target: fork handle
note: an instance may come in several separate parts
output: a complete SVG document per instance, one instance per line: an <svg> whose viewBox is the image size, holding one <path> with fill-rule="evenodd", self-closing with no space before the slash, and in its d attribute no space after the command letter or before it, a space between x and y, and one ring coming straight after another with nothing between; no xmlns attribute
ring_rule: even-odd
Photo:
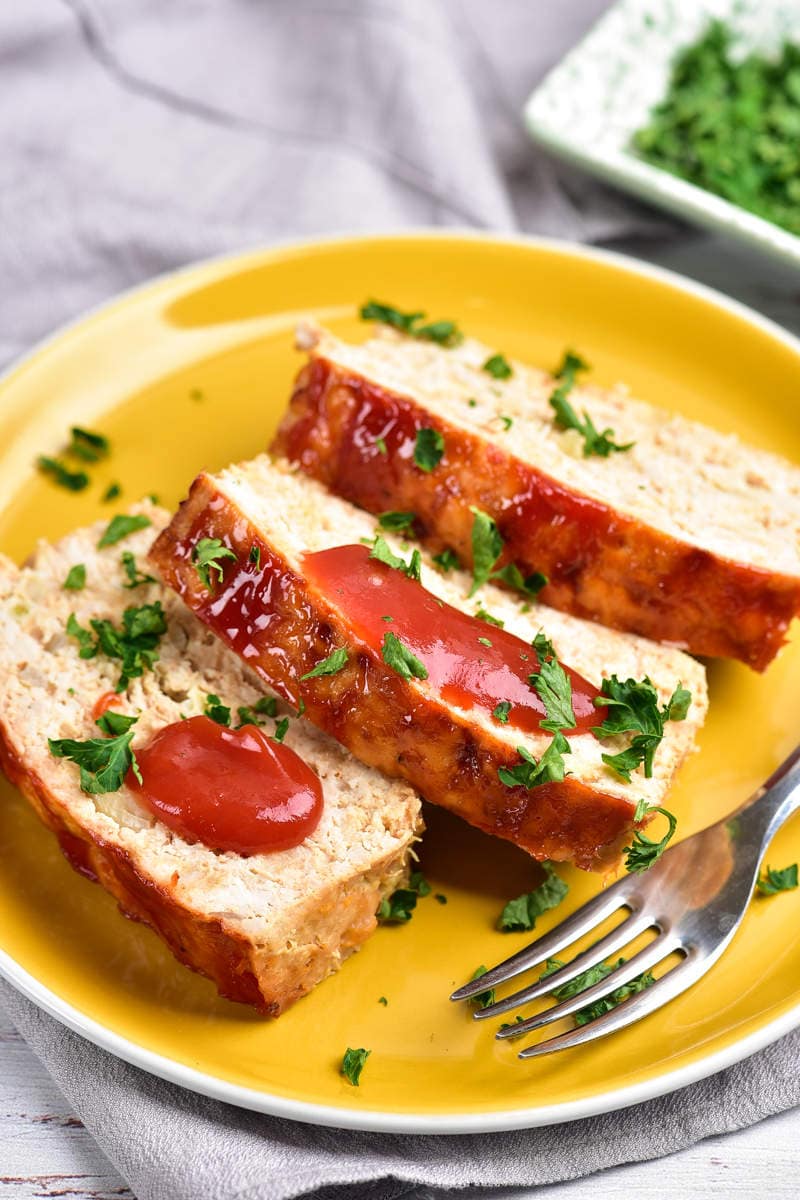
<svg viewBox="0 0 800 1200"><path fill-rule="evenodd" d="M776 832L800 807L800 747L799 745L732 817L725 820L722 824L735 820L738 826L736 839L740 846L746 840L760 860Z"/></svg>

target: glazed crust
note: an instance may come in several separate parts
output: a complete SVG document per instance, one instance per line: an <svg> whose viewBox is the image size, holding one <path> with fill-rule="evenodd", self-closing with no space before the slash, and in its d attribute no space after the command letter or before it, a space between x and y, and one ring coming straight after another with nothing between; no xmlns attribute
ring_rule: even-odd
<svg viewBox="0 0 800 1200"><path fill-rule="evenodd" d="M484 831L509 840L539 859L567 860L589 870L613 863L632 834L634 803L572 778L531 789L505 787L498 778L498 768L518 761L510 746L434 697L420 693L386 665L380 654L360 639L328 599L294 570L287 558L207 476L201 475L193 484L189 497L150 551L161 576L223 641L245 657L249 666L295 707L303 700L307 717L366 763L407 781L432 801L452 811ZM260 571L248 594L258 616L257 623L242 616L235 624L239 631L248 626L247 636L234 635L230 611L222 612L220 593L207 592L192 562L192 549L201 538L219 538L232 548L239 562L247 562L253 544L260 546ZM336 674L298 682L301 676L343 643L351 649L349 663Z"/></svg>
<svg viewBox="0 0 800 1200"><path fill-rule="evenodd" d="M472 505L493 516L506 545L506 556L527 573L541 570L550 579L540 598L551 607L678 646L699 655L737 658L758 670L766 668L784 642L789 622L800 613L800 579L740 563L682 541L562 484L491 441L453 425L409 398L381 387L318 353L298 375L288 412L271 447L343 497L376 514L389 509L412 510L417 516L415 530L432 551L453 547L463 563L471 563ZM437 428L445 437L446 457L441 467L427 474L414 466L411 450L418 428ZM388 430L389 454L380 453L375 441Z"/></svg>

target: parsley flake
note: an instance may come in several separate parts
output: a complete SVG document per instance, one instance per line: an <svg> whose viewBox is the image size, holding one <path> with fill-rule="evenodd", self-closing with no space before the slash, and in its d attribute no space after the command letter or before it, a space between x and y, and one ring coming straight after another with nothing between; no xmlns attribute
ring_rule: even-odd
<svg viewBox="0 0 800 1200"><path fill-rule="evenodd" d="M413 457L416 465L426 473L432 472L442 459L445 448L444 438L440 432L432 428L421 428L417 430Z"/></svg>
<svg viewBox="0 0 800 1200"><path fill-rule="evenodd" d="M473 520L471 536L473 564L473 583L469 593L470 597L490 579L494 566L502 552L504 543L495 522L489 515L473 506L469 509L473 514Z"/></svg>
<svg viewBox="0 0 800 1200"><path fill-rule="evenodd" d="M259 726L264 723L258 720L258 715L265 715L274 719L277 717L277 698L272 697L261 697L252 707L246 706L238 706L237 711L239 719L238 729L248 724Z"/></svg>
<svg viewBox="0 0 800 1200"><path fill-rule="evenodd" d="M415 519L415 514L412 512L396 511L388 511L383 513L379 514L378 521L381 528L392 531L403 531L411 528Z"/></svg>
<svg viewBox="0 0 800 1200"><path fill-rule="evenodd" d="M83 471L73 472L59 460L48 456L40 456L37 460L37 466L40 472L51 477L55 483L67 490L75 492L84 490L89 485L89 476Z"/></svg>
<svg viewBox="0 0 800 1200"><path fill-rule="evenodd" d="M288 731L289 727L289 720L287 717L283 717L280 721L277 722L273 735L273 740L279 743L283 742Z"/></svg>
<svg viewBox="0 0 800 1200"><path fill-rule="evenodd" d="M664 735L666 720L685 720L691 701L691 694L680 682L665 705L660 707L656 690L648 676L640 681L630 679L622 681L613 675L608 679L604 679L601 688L602 695L594 699L595 706L608 706L608 712L602 724L591 730L599 737L615 736L626 733L634 733L629 747L615 755L602 754L602 760L625 780L631 783L631 772L643 763L645 777L652 778L654 754Z"/></svg>
<svg viewBox="0 0 800 1200"><path fill-rule="evenodd" d="M540 721L540 728L553 732L560 730L575 728L577 724L573 708L571 683L569 678L555 655L551 654L543 660L540 659L539 672L529 675L529 681L545 705L546 717Z"/></svg>
<svg viewBox="0 0 800 1200"><path fill-rule="evenodd" d="M634 831L633 841L626 849L625 868L630 873L642 873L648 870L661 856L675 833L677 826L677 819L672 813L660 806L651 806L642 798L638 803L634 815L634 822L638 824L649 814L661 814L668 820L667 832L660 841L655 841L638 829Z"/></svg>
<svg viewBox="0 0 800 1200"><path fill-rule="evenodd" d="M476 618L481 620L498 628L504 628L504 621L495 617L484 608L480 604L475 613Z"/></svg>
<svg viewBox="0 0 800 1200"><path fill-rule="evenodd" d="M112 518L97 544L101 548L115 544L124 538L139 530L151 526L152 522L149 517L142 515L118 514Z"/></svg>
<svg viewBox="0 0 800 1200"><path fill-rule="evenodd" d="M309 671L300 677L300 681L335 674L343 669L349 660L348 650L344 647L339 647L324 659L319 662Z"/></svg>
<svg viewBox="0 0 800 1200"><path fill-rule="evenodd" d="M493 718L503 724L507 724L512 706L511 702L503 701L497 704L492 713Z"/></svg>
<svg viewBox="0 0 800 1200"><path fill-rule="evenodd" d="M433 563L437 565L442 572L446 574L451 570L460 568L460 561L455 552L448 548L446 549L432 558Z"/></svg>
<svg viewBox="0 0 800 1200"><path fill-rule="evenodd" d="M426 315L424 311L404 312L390 305L371 300L360 307L359 314L362 320L379 322L388 325L409 336L423 340L428 340L449 348L459 345L463 340L463 335L452 320L440 320L423 325L419 325Z"/></svg>
<svg viewBox="0 0 800 1200"><path fill-rule="evenodd" d="M414 581L421 581L421 556L419 550L414 550L408 563L402 558L394 554L382 535L377 534L373 540L369 557L378 561L391 568L399 571Z"/></svg>
<svg viewBox="0 0 800 1200"><path fill-rule="evenodd" d="M379 452L383 456L388 456L388 451L385 440L384 438L379 436L375 440L375 444Z"/></svg>
<svg viewBox="0 0 800 1200"><path fill-rule="evenodd" d="M89 794L101 794L119 790L128 772L132 769L137 780L142 781L135 755L131 747L133 735L131 728L139 718L135 716L126 716L109 710L95 722L99 727L111 736L104 738L93 738L82 742L74 739L48 739L49 750L54 757L65 758L79 766L81 790Z"/></svg>
<svg viewBox="0 0 800 1200"><path fill-rule="evenodd" d="M119 497L122 491L121 485L115 481L108 485L102 497L102 501L106 503L110 502Z"/></svg>
<svg viewBox="0 0 800 1200"><path fill-rule="evenodd" d="M498 769L498 778L507 787L523 787L529 790L549 782L563 782L566 773L563 755L572 752L569 743L562 733L556 731L550 744L538 760L523 746L516 747L521 761L513 767L502 767Z"/></svg>
<svg viewBox="0 0 800 1200"><path fill-rule="evenodd" d="M504 907L498 921L498 927L501 931L508 932L531 930L535 927L537 918L560 904L568 893L569 887L556 872L552 864L546 861L541 864L546 877L535 889L508 902Z"/></svg>
<svg viewBox="0 0 800 1200"><path fill-rule="evenodd" d="M392 894L381 901L376 915L380 924L403 924L409 921L416 906L418 898L429 895L432 888L420 871L411 873L407 886L395 890Z"/></svg>
<svg viewBox="0 0 800 1200"><path fill-rule="evenodd" d="M86 568L84 564L75 564L70 569L62 586L66 590L81 590L85 587L86 581Z"/></svg>
<svg viewBox="0 0 800 1200"><path fill-rule="evenodd" d="M488 358L483 364L481 369L497 380L506 380L513 375L513 371L505 356L500 353L496 353Z"/></svg>
<svg viewBox="0 0 800 1200"><path fill-rule="evenodd" d="M252 544L248 557L248 561L256 567L256 571L261 570L261 547L256 544Z"/></svg>
<svg viewBox="0 0 800 1200"><path fill-rule="evenodd" d="M343 1057L340 1072L352 1086L360 1086L360 1079L367 1059L373 1051L363 1048L352 1048L348 1047Z"/></svg>
<svg viewBox="0 0 800 1200"><path fill-rule="evenodd" d="M215 694L207 694L204 707L204 715L208 717L217 724L227 727L231 726L231 708L222 704L219 696Z"/></svg>
<svg viewBox="0 0 800 1200"><path fill-rule="evenodd" d="M492 988L471 997L469 1002L480 1009L484 1009L494 1004L496 998L495 989ZM470 978L471 980L475 980L484 976L488 970L485 965L480 965L475 970Z"/></svg>
<svg viewBox="0 0 800 1200"><path fill-rule="evenodd" d="M382 656L387 665L407 681L413 677L420 680L428 679L428 671L422 662L413 654L411 650L400 641L394 633L387 631L382 644Z"/></svg>
<svg viewBox="0 0 800 1200"><path fill-rule="evenodd" d="M107 456L110 451L110 443L105 436L77 426L71 428L71 441L68 447L68 453L87 462L94 463Z"/></svg>
<svg viewBox="0 0 800 1200"><path fill-rule="evenodd" d="M216 573L216 584L222 582L224 574L223 560L231 559L236 560L236 553L217 538L203 538L198 540L192 551L192 559L199 578L209 592L214 590L211 575L212 570Z"/></svg>
<svg viewBox="0 0 800 1200"><path fill-rule="evenodd" d="M80 658L91 659L101 652L110 658L122 660L121 675L116 687L117 692L123 692L131 678L142 676L145 669L151 668L159 657L158 644L167 627L160 600L152 604L126 608L123 614L121 629L117 629L109 619L93 619L89 622L95 635L80 626L74 613L70 614L66 627L67 633L78 641Z"/></svg>
<svg viewBox="0 0 800 1200"><path fill-rule="evenodd" d="M585 409L581 420L567 398L574 387L578 373L587 370L588 366L583 359L572 351L567 351L554 376L560 381L551 394L549 402L555 413L555 422L560 428L576 430L584 439L583 453L585 458L591 456L607 457L613 452L623 452L631 449L635 443L620 445L610 440L614 432L610 427L601 433L597 430Z"/></svg>
<svg viewBox="0 0 800 1200"><path fill-rule="evenodd" d="M130 590L148 583L153 583L157 582L154 576L147 574L138 571L134 555L129 551L124 551L121 556L121 564L128 581L122 585L126 589Z"/></svg>
<svg viewBox="0 0 800 1200"><path fill-rule="evenodd" d="M757 891L763 895L773 895L779 892L793 890L798 887L798 864L794 863L782 869L767 867L765 872L757 881Z"/></svg>

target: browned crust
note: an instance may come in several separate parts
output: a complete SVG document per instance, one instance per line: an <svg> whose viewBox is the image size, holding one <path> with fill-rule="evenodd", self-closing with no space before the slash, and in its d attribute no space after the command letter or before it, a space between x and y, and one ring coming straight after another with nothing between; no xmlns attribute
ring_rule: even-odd
<svg viewBox="0 0 800 1200"><path fill-rule="evenodd" d="M543 571L551 581L540 596L550 606L704 655L737 658L758 670L765 669L784 642L789 623L800 611L800 579L730 560L666 534L568 488L492 442L450 424L408 397L382 388L319 354L299 373L288 412L271 447L343 497L374 513L389 509L412 510L417 516L416 531L434 551L450 545L465 564L471 563L471 504L492 515L505 542L507 559L517 562L524 573ZM436 427L444 436L447 451L440 467L427 474L415 468L410 450L418 427ZM385 455L375 447L375 438L387 430Z"/></svg>
<svg viewBox="0 0 800 1200"><path fill-rule="evenodd" d="M26 797L43 823L55 834L67 859L78 872L99 883L115 898L123 914L152 928L166 943L182 964L213 981L222 997L252 1006L267 1017L276 1017L338 967L340 960L359 946L376 927L375 913L381 898L381 868L390 864L377 864L370 879L354 880L348 889L329 888L313 902L315 915L324 928L327 915L332 915L333 937L268 955L257 955L257 946L219 919L188 908L177 896L174 888L162 887L144 874L128 852L85 829L37 774L27 769L14 747L14 741L7 728L0 721L0 766L11 783Z"/></svg>
<svg viewBox="0 0 800 1200"><path fill-rule="evenodd" d="M232 616L219 613L227 594L246 604L260 619L260 631L249 634L246 662L294 706L303 700L307 716L367 764L410 783L429 800L451 810L484 831L510 840L537 858L572 861L588 870L613 863L632 832L633 803L572 779L531 789L505 787L498 778L498 768L517 761L509 746L436 699L424 697L387 666L379 653L362 641L324 596L293 571L283 555L229 498L217 490L212 479L203 474L194 481L189 497L150 551L162 577L225 643L239 653L245 647L230 635ZM199 579L190 556L200 538L220 538L233 549L240 563L246 563L253 543L261 547L260 567L244 580L237 564L229 564L220 588L211 596ZM338 646L345 644L352 650L349 664L337 674L300 682L300 677Z"/></svg>

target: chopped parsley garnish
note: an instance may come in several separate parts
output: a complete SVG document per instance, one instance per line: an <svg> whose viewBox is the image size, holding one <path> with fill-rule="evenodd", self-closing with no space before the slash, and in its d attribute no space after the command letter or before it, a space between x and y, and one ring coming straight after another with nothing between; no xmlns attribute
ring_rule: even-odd
<svg viewBox="0 0 800 1200"><path fill-rule="evenodd" d="M273 697L261 697L254 706L239 706L236 711L239 718L237 729L249 724L259 726L264 723L258 720L258 715L264 715L273 718L277 718L277 699Z"/></svg>
<svg viewBox="0 0 800 1200"><path fill-rule="evenodd" d="M152 523L149 517L142 515L118 514L112 518L98 542L98 549L115 544L124 538L141 529L149 527Z"/></svg>
<svg viewBox="0 0 800 1200"><path fill-rule="evenodd" d="M583 1026L610 1011L631 996L638 994L653 984L655 980L651 971L647 971L575 1013L573 1018L577 1026ZM589 968L574 978L554 990L552 994L555 999L561 1001L570 999L603 980L626 963L626 959L622 957L615 963L601 963ZM558 970L566 964L557 959L547 959L545 968L539 978L544 979Z"/></svg>
<svg viewBox="0 0 800 1200"><path fill-rule="evenodd" d="M626 848L625 869L631 873L642 873L648 870L661 856L675 833L677 826L677 819L672 813L660 806L651 806L642 798L638 803L634 815L634 822L639 823L650 813L663 815L668 820L668 830L660 841L655 841L639 830L634 831L633 842Z"/></svg>
<svg viewBox="0 0 800 1200"><path fill-rule="evenodd" d="M110 502L119 497L122 491L121 485L115 481L108 486L103 494L102 499L103 502Z"/></svg>
<svg viewBox="0 0 800 1200"><path fill-rule="evenodd" d="M383 513L379 514L378 520L381 528L392 531L403 531L411 528L415 519L415 514L412 512L396 511L388 511Z"/></svg>
<svg viewBox="0 0 800 1200"><path fill-rule="evenodd" d="M409 921L416 906L418 898L430 895L431 887L420 871L411 872L408 886L396 890L390 896L383 899L380 904L376 915L379 922L385 924L401 924Z"/></svg>
<svg viewBox="0 0 800 1200"><path fill-rule="evenodd" d="M533 929L539 916L559 905L568 893L569 887L558 875L550 862L542 862L542 867L545 873L545 877L541 884L532 891L508 902L504 907L498 921L498 928L506 933Z"/></svg>
<svg viewBox="0 0 800 1200"><path fill-rule="evenodd" d="M572 689L570 680L557 658L552 652L552 645L549 655L543 659L539 658L539 671L528 676L529 682L545 705L546 717L540 721L540 728L553 732L575 728L577 724L572 703Z"/></svg>
<svg viewBox="0 0 800 1200"><path fill-rule="evenodd" d="M447 896L441 893L434 894L434 899L441 905L445 905L448 903Z"/></svg>
<svg viewBox="0 0 800 1200"><path fill-rule="evenodd" d="M557 658L551 639L550 641L541 628L535 636L531 644L541 665L548 657Z"/></svg>
<svg viewBox="0 0 800 1200"><path fill-rule="evenodd" d="M505 380L509 378L513 375L513 370L505 357L500 353L496 353L488 358L483 364L481 369L497 380Z"/></svg>
<svg viewBox="0 0 800 1200"><path fill-rule="evenodd" d="M563 755L571 752L569 743L562 733L556 732L550 744L538 760L523 746L516 747L522 761L510 768L502 767L498 769L498 776L501 782L508 787L521 786L529 790L549 782L563 782L566 773Z"/></svg>
<svg viewBox="0 0 800 1200"><path fill-rule="evenodd" d="M501 629L504 628L504 621L495 617L486 610L483 606L479 606L475 614L476 618Z"/></svg>
<svg viewBox="0 0 800 1200"><path fill-rule="evenodd" d="M413 677L420 680L428 679L428 671L422 662L390 630L386 632L382 646L382 656L387 665L407 681Z"/></svg>
<svg viewBox="0 0 800 1200"><path fill-rule="evenodd" d="M452 320L440 320L423 325L419 324L427 316L424 311L404 312L384 303L370 300L361 307L359 314L362 320L375 321L388 325L411 337L432 341L449 348L459 345L463 340L463 335Z"/></svg>
<svg viewBox="0 0 800 1200"><path fill-rule="evenodd" d="M514 589L522 592L529 596L534 597L548 584L549 580L547 576L541 572L533 572L527 576L523 576L519 568L515 563L511 562L493 574L491 578L499 580Z"/></svg>
<svg viewBox="0 0 800 1200"><path fill-rule="evenodd" d="M137 568L134 555L129 551L124 551L121 556L121 564L127 578L127 582L122 585L126 589L130 590L148 583L153 583L157 582L154 576L140 572Z"/></svg>
<svg viewBox="0 0 800 1200"><path fill-rule="evenodd" d="M798 887L798 864L794 863L782 869L767 867L764 874L759 877L756 887L759 893L763 895L773 895L779 892L793 890Z"/></svg>
<svg viewBox="0 0 800 1200"><path fill-rule="evenodd" d="M431 472L439 463L443 456L445 448L444 438L440 432L432 428L421 428L417 430L413 457L417 467L426 472Z"/></svg>
<svg viewBox="0 0 800 1200"><path fill-rule="evenodd" d="M572 351L567 351L555 375L559 382L549 398L549 402L555 413L555 421L559 428L576 430L584 439L583 453L585 457L594 456L607 457L613 452L622 452L631 449L635 443L620 445L611 440L614 431L608 428L601 433L597 430L588 414L584 409L582 421L566 397L575 386L577 374L588 369L588 364Z"/></svg>
<svg viewBox="0 0 800 1200"><path fill-rule="evenodd" d="M75 564L70 569L62 586L66 590L81 590L85 587L87 574L85 564Z"/></svg>
<svg viewBox="0 0 800 1200"><path fill-rule="evenodd" d="M203 714L219 725L229 727L231 723L231 708L222 704L219 696L215 694L207 694Z"/></svg>
<svg viewBox="0 0 800 1200"><path fill-rule="evenodd" d="M72 471L63 463L59 460L48 456L39 456L37 460L37 466L41 473L49 476L60 486L75 492L84 490L89 485L89 476L83 471Z"/></svg>
<svg viewBox="0 0 800 1200"><path fill-rule="evenodd" d="M489 989L470 998L469 1002L480 1009L484 1009L495 1003L495 989ZM479 965L475 970L470 978L473 980L479 979L487 973L487 969L485 965Z"/></svg>
<svg viewBox="0 0 800 1200"><path fill-rule="evenodd" d="M283 717L280 721L277 722L276 727L272 736L275 741L279 743L283 742L288 731L289 727L289 720L287 717Z"/></svg>
<svg viewBox="0 0 800 1200"><path fill-rule="evenodd" d="M130 679L142 676L145 669L152 667L159 657L158 644L167 627L160 601L151 604L127 608L123 614L121 630L116 629L110 620L91 619L90 623L95 635L80 626L73 612L67 620L66 632L78 641L80 658L92 659L100 652L111 658L122 660L122 671L115 691L124 692Z"/></svg>
<svg viewBox="0 0 800 1200"><path fill-rule="evenodd" d="M458 569L461 565L458 557L452 549L447 548L439 554L433 556L432 560L440 569L445 574L454 569Z"/></svg>
<svg viewBox="0 0 800 1200"><path fill-rule="evenodd" d="M492 643L489 638L484 637L478 637L477 642L485 647L492 648Z"/></svg>
<svg viewBox="0 0 800 1200"><path fill-rule="evenodd" d="M198 540L192 551L192 559L199 578L208 591L213 591L213 585L211 575L212 571L216 573L216 584L220 583L223 579L224 573L223 561L230 559L236 560L236 553L217 538L203 538Z"/></svg>
<svg viewBox="0 0 800 1200"><path fill-rule="evenodd" d="M652 777L654 753L663 738L666 720L679 721L686 717L691 701L691 693L679 683L669 700L662 708L659 704L657 691L648 676L640 681L629 679L622 682L613 674L610 679L604 679L601 687L602 695L593 699L596 706L607 706L609 711L602 724L591 731L601 738L634 732L630 746L616 755L602 754L602 760L628 782L631 782L631 772L643 763L645 777Z"/></svg>
<svg viewBox="0 0 800 1200"><path fill-rule="evenodd" d="M633 148L647 161L793 233L800 234L800 177L798 173L797 148L800 135L800 53L796 43L786 42L774 52L741 53L736 34L720 20L711 21L698 38L682 49L673 62L667 94L651 112L648 124L633 135ZM789 19L782 29L797 34L797 21ZM786 10L794 17L797 10Z"/></svg>
<svg viewBox="0 0 800 1200"><path fill-rule="evenodd" d="M373 541L369 557L378 561L391 568L399 571L412 580L421 581L421 556L419 550L414 550L408 563L402 558L394 554L382 535L377 534Z"/></svg>
<svg viewBox="0 0 800 1200"><path fill-rule="evenodd" d="M493 718L503 724L507 724L512 705L509 701L502 701L497 704L492 714Z"/></svg>
<svg viewBox="0 0 800 1200"><path fill-rule="evenodd" d="M348 661L348 650L344 647L339 647L324 659L319 662L309 671L300 677L301 682L309 679L336 674L344 668Z"/></svg>
<svg viewBox="0 0 800 1200"><path fill-rule="evenodd" d="M135 716L126 716L109 710L95 721L98 727L111 736L104 738L93 738L82 742L72 739L48 739L49 750L54 757L65 758L79 765L81 790L89 794L98 794L118 791L131 768L138 781L142 781L135 755L131 747L133 735L131 728L139 718Z"/></svg>
<svg viewBox="0 0 800 1200"><path fill-rule="evenodd" d="M470 511L474 514L471 535L473 563L473 584L468 595L472 596L490 579L500 581L515 589L534 597L548 582L548 577L537 571L525 577L516 564L510 563L495 572L494 567L503 551L504 543L495 521L486 513L471 505Z"/></svg>
<svg viewBox="0 0 800 1200"><path fill-rule="evenodd" d="M502 553L504 543L494 520L484 512L472 506L473 520L471 536L473 561L473 584L468 595L473 596L490 578L495 564Z"/></svg>
<svg viewBox="0 0 800 1200"><path fill-rule="evenodd" d="M252 544L248 557L248 561L255 566L257 571L261 569L261 547L256 544Z"/></svg>
<svg viewBox="0 0 800 1200"><path fill-rule="evenodd" d="M514 421L510 416L498 414L496 419L503 425L503 431L506 432L512 428Z"/></svg>
<svg viewBox="0 0 800 1200"><path fill-rule="evenodd" d="M71 441L67 452L89 463L96 462L108 455L110 448L110 444L107 438L99 434L80 427L71 427Z"/></svg>
<svg viewBox="0 0 800 1200"><path fill-rule="evenodd" d="M384 996L378 997L378 1003L384 1006L384 1007L388 1006L388 999Z"/></svg>
<svg viewBox="0 0 800 1200"><path fill-rule="evenodd" d="M360 1079L367 1059L372 1051L361 1047L355 1049L348 1047L343 1057L340 1072L352 1086L360 1086Z"/></svg>
<svg viewBox="0 0 800 1200"><path fill-rule="evenodd" d="M388 456L388 451L385 440L383 437L380 436L375 439L375 444L379 452L383 456Z"/></svg>

